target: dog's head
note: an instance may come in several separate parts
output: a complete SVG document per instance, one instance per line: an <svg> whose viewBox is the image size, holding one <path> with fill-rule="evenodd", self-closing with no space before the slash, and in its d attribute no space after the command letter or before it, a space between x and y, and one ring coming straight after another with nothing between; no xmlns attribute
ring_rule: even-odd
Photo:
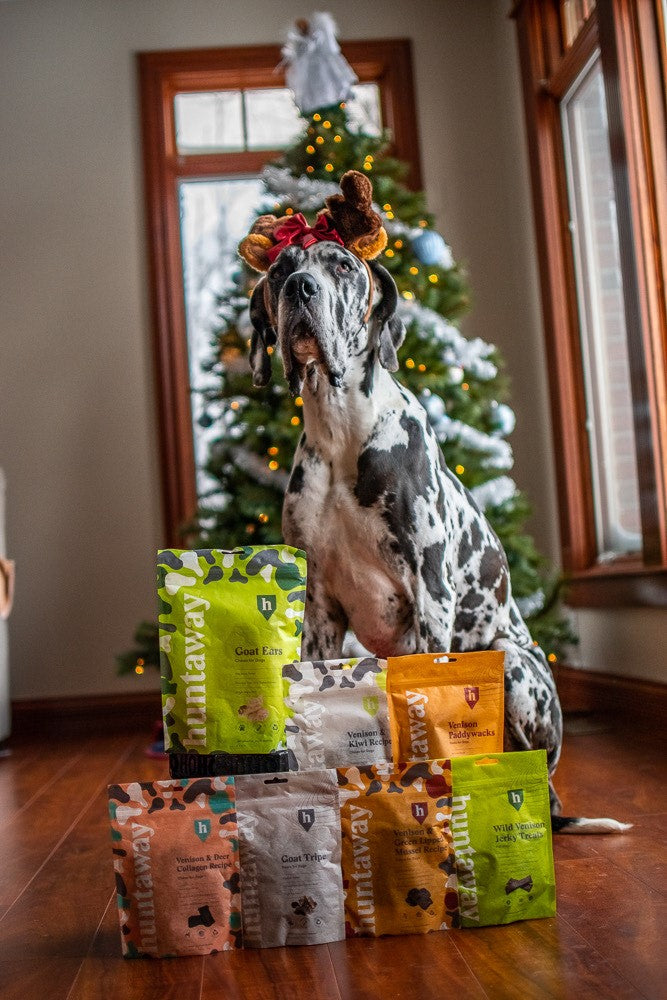
<svg viewBox="0 0 667 1000"><path fill-rule="evenodd" d="M387 243L387 234L372 203L372 186L367 176L351 170L341 178L341 193L330 197L312 229L301 215L288 217L260 216L238 250L249 266L266 273L258 283L251 298L250 317L254 328L250 356L255 385L266 385L271 376L269 350L277 340L291 392L299 393L306 371L316 381L321 371L335 388L344 385L353 357L365 359L374 350L380 363L392 372L398 368L397 351L405 332L396 314L397 294L395 283L385 268L373 261Z"/></svg>
<svg viewBox="0 0 667 1000"><path fill-rule="evenodd" d="M397 350L405 336L403 326L396 314L398 296L395 283L386 269L374 261L366 262L335 242L318 242L307 248L290 246L283 250L254 289L250 305L250 315L254 330L251 345L250 359L255 386L266 385L272 376L268 348L277 341L290 391L296 394L300 392L307 369L311 367L323 372L331 385L338 387L345 385L346 375L354 358L364 358L375 349L380 364L392 372L398 368Z"/></svg>

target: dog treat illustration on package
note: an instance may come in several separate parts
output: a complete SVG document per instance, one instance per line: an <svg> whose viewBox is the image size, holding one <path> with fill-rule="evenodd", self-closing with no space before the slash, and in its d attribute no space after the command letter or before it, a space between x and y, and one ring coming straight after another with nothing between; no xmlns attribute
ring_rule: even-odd
<svg viewBox="0 0 667 1000"><path fill-rule="evenodd" d="M231 550L160 550L157 556L161 669L166 749L178 753L209 754L219 752L239 754L267 753L284 744L284 710L281 669L285 662L299 657L305 598L306 562L303 551L281 545Z"/></svg>
<svg viewBox="0 0 667 1000"><path fill-rule="evenodd" d="M386 693L386 662L372 657L359 659L303 662L283 666L283 673L286 714L286 738L293 764L300 770L380 763L392 760Z"/></svg>
<svg viewBox="0 0 667 1000"><path fill-rule="evenodd" d="M458 926L458 900L454 853L449 824L451 809L451 773L449 760L402 764L395 772L379 767L338 769L340 788L344 894L347 936L422 933Z"/></svg>
<svg viewBox="0 0 667 1000"><path fill-rule="evenodd" d="M437 759L486 752L501 752L503 748L504 679L504 653L493 651L464 653L419 654L388 659L387 687L394 762Z"/></svg>
<svg viewBox="0 0 667 1000"><path fill-rule="evenodd" d="M341 867L341 832L336 771L320 770L288 775L264 776L241 776L236 779L241 863L244 946L260 948L287 945L319 944L343 939L345 935Z"/></svg>
<svg viewBox="0 0 667 1000"><path fill-rule="evenodd" d="M108 790L111 833L123 956L132 957L208 954L241 947L241 917L238 836L233 778L208 778L191 781L171 780L110 785Z"/></svg>
<svg viewBox="0 0 667 1000"><path fill-rule="evenodd" d="M539 750L457 758L452 760L453 797L451 822L457 865L462 926L471 927L508 923L529 918L553 916L556 912L554 864L553 860L546 751Z"/></svg>

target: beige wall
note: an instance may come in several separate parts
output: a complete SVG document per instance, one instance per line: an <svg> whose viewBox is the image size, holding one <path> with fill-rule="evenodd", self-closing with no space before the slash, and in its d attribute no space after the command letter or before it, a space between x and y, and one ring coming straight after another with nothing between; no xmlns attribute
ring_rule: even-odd
<svg viewBox="0 0 667 1000"><path fill-rule="evenodd" d="M158 469L147 302L140 157L134 53L140 50L276 42L293 17L309 13L286 0L112 0L16 0L0 3L0 134L2 138L0 317L0 461L8 477L8 547L18 564L18 593L10 630L13 691L16 699L154 687L156 678L116 678L112 653L127 646L136 620L154 613L153 551L161 541ZM557 552L555 493L527 171L513 25L506 17L508 0L360 0L355 4L334 0L328 4L347 38L410 36L413 40L425 184L442 232L469 268L476 304L465 330L499 343L514 382L516 479L529 490L536 507L533 528L544 550ZM581 615L585 638L581 652L586 666L625 673L630 645L639 650L635 669L657 677L663 613L640 611ZM610 640L612 620L627 645Z"/></svg>

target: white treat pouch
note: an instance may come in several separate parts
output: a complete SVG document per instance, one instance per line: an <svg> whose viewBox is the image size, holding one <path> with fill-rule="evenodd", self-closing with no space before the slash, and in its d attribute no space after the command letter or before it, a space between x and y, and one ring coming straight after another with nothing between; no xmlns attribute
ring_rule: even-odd
<svg viewBox="0 0 667 1000"><path fill-rule="evenodd" d="M235 779L241 867L241 883L244 947L257 948L291 945L310 945L342 940L345 936L343 890L341 868L341 835L337 775L333 769L295 774L240 776Z"/></svg>
<svg viewBox="0 0 667 1000"><path fill-rule="evenodd" d="M302 662L291 663L283 667L283 678L286 713L286 738L292 766L299 770L336 767L365 766L391 761L391 742L386 689L386 661L366 657L354 659Z"/></svg>

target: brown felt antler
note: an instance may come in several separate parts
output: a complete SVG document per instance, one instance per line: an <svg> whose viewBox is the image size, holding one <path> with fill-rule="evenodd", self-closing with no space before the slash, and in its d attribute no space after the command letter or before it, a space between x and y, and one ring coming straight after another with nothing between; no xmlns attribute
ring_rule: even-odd
<svg viewBox="0 0 667 1000"><path fill-rule="evenodd" d="M368 177L358 171L352 170L344 174L340 182L341 194L332 195L326 199L327 208L324 212L329 214L337 231L341 237L346 248L362 259L372 259L378 256L387 245L387 234L382 225L381 217L372 208L372 185Z"/></svg>

